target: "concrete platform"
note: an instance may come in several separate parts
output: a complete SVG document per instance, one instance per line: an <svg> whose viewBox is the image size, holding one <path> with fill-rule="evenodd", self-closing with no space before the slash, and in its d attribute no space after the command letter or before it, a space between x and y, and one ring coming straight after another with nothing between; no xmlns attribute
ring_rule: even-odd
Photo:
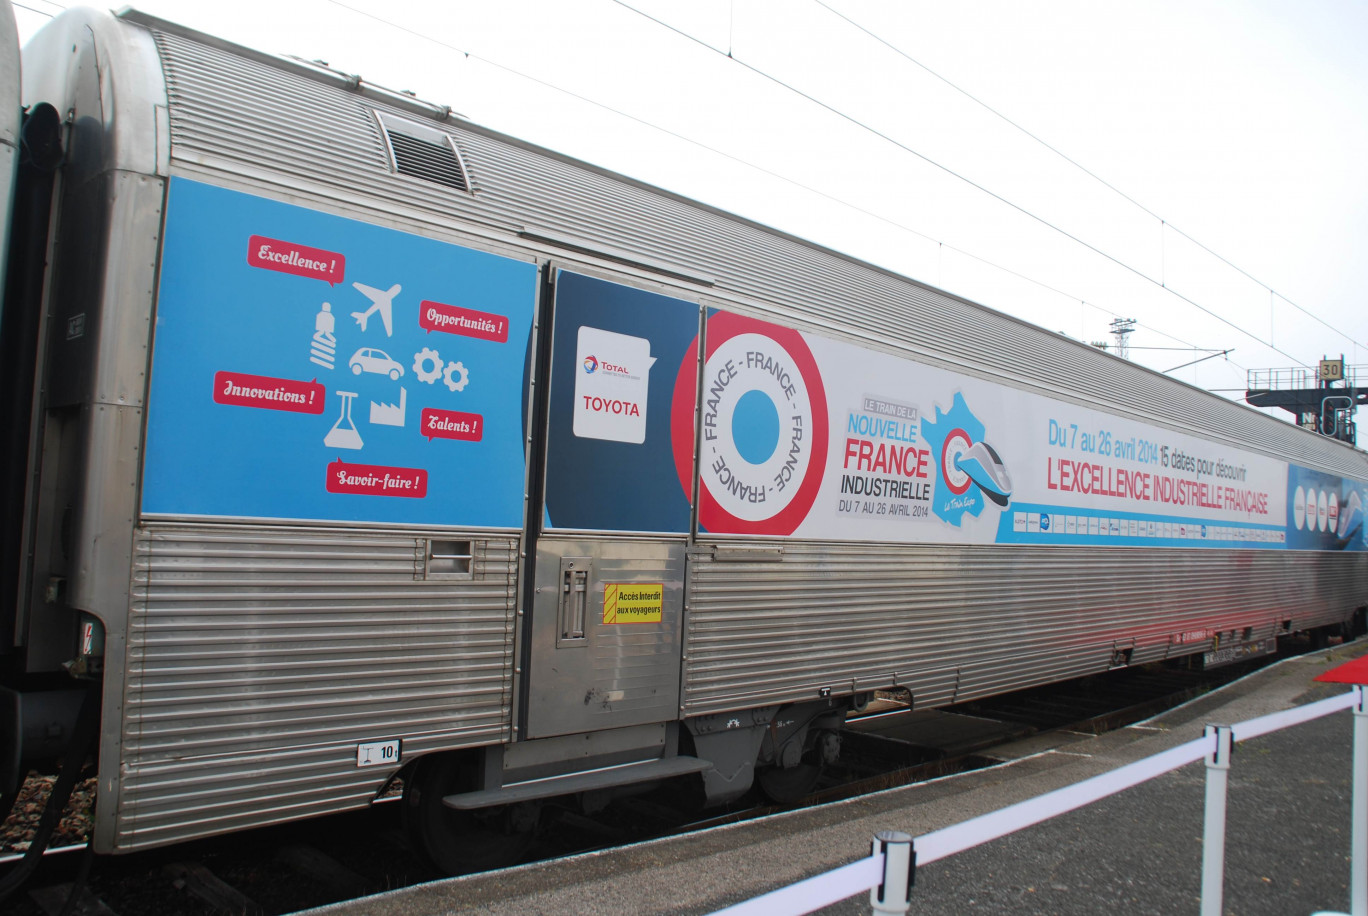
<svg viewBox="0 0 1368 916"><path fill-rule="evenodd" d="M499 872L442 881L307 912L332 916L471 913L500 914L703 914L866 856L873 833L893 828L916 836L1093 776L1200 736L1204 723L1235 723L1341 692L1344 686L1312 684L1312 677L1341 662L1368 653L1368 642L1362 641L1278 664L1139 725L1096 737L1072 734L1031 737L998 752L1010 761L1001 766L719 829ZM1204 769L1198 762L1114 797L918 870L912 913L1196 914L1199 896ZM1242 916L1308 914L1319 909L1348 910L1351 716L1347 711L1238 745L1231 769L1225 911ZM863 896L820 912L837 916L870 912Z"/></svg>

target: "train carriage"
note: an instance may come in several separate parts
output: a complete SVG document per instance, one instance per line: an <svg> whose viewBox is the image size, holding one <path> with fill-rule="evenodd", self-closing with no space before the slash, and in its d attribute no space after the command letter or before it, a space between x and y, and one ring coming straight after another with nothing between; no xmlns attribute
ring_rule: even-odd
<svg viewBox="0 0 1368 916"><path fill-rule="evenodd" d="M71 733L76 682L101 688L95 850L119 852L369 805L399 776L412 835L438 866L451 872L515 850L548 797L575 795L588 806L667 778L694 778L714 805L759 785L779 798L796 795L839 750L840 721L876 691L898 691L927 708L1129 665L1189 656L1214 664L1270 650L1279 636L1360 626L1368 595L1362 521L1368 471L1364 453L946 293L767 228L477 126L451 111L322 66L263 54L136 12L61 15L24 48L23 99L35 137L62 144L45 225L18 231L14 250L40 281L5 301L5 389L23 393L8 423L4 606L5 793L40 752L26 725L55 718Z"/></svg>

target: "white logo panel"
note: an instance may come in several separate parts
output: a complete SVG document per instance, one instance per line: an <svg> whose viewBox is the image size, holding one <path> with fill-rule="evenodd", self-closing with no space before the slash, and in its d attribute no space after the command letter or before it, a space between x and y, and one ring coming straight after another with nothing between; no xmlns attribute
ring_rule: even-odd
<svg viewBox="0 0 1368 916"><path fill-rule="evenodd" d="M650 340L587 326L580 326L577 339L577 364L574 369L575 379L573 434L578 437L642 444L645 439L650 368L656 360L650 354Z"/></svg>

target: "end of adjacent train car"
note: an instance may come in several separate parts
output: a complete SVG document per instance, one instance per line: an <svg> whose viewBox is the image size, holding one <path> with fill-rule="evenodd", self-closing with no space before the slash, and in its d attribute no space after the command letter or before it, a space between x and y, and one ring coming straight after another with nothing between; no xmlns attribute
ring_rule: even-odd
<svg viewBox="0 0 1368 916"><path fill-rule="evenodd" d="M0 483L5 511L0 523L0 743L0 801L12 797L30 764L54 759L72 743L81 697L101 684L106 633L121 633L129 602L132 535L149 332L168 153L166 93L151 36L100 13L77 9L58 16L35 35L20 53L8 3L0 17L0 98L0 149L5 183L6 279L0 322Z"/></svg>

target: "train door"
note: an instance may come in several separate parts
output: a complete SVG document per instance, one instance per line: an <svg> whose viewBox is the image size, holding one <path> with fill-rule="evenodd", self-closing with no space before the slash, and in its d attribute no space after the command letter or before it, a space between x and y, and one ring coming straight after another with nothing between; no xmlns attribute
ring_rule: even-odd
<svg viewBox="0 0 1368 916"><path fill-rule="evenodd" d="M538 524L534 522L530 639L524 667L521 737L541 738L668 722L678 719L685 555L690 530L696 390L675 390L683 361L694 360L700 321L699 303L562 269L551 272L553 285L549 382L544 388L544 445Z"/></svg>

